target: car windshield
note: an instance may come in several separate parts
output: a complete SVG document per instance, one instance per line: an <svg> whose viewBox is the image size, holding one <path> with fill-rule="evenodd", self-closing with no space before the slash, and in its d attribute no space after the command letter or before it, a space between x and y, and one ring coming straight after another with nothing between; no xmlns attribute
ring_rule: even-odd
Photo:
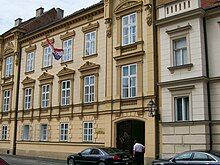
<svg viewBox="0 0 220 165"><path fill-rule="evenodd" d="M115 148L100 148L103 150L107 153L110 154L115 153L122 152L122 150Z"/></svg>

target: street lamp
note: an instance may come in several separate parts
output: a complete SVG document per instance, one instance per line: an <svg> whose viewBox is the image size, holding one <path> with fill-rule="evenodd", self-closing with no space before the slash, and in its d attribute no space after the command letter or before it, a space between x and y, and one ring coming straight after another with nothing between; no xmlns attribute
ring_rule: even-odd
<svg viewBox="0 0 220 165"><path fill-rule="evenodd" d="M151 117L155 117L157 114L156 115L157 107L154 101L152 100L150 100L147 105L147 108L149 112L148 111L148 116Z"/></svg>

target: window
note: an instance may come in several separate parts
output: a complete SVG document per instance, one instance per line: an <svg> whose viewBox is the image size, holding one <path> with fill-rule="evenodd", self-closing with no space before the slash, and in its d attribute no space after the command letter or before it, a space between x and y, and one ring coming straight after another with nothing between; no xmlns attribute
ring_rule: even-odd
<svg viewBox="0 0 220 165"><path fill-rule="evenodd" d="M133 65L122 66L122 98L131 98L136 96L136 92L137 76L137 65L135 64L131 64Z"/></svg>
<svg viewBox="0 0 220 165"><path fill-rule="evenodd" d="M86 103L93 102L94 100L95 91L94 93L95 84L95 79L94 75L90 76L86 76L84 79L84 102Z"/></svg>
<svg viewBox="0 0 220 165"><path fill-rule="evenodd" d="M23 138L21 139L26 140L30 140L30 126L28 125L24 125L23 128Z"/></svg>
<svg viewBox="0 0 220 165"><path fill-rule="evenodd" d="M6 60L5 74L5 77L8 77L12 75L13 67L13 57L11 56L9 57L7 57Z"/></svg>
<svg viewBox="0 0 220 165"><path fill-rule="evenodd" d="M71 104L70 103L70 80L66 80L68 81L62 81L61 92L61 105L63 106Z"/></svg>
<svg viewBox="0 0 220 165"><path fill-rule="evenodd" d="M123 47L125 45L131 44L136 42L137 30L137 20L136 22L137 18L136 13L132 13L132 14L122 17L122 43Z"/></svg>
<svg viewBox="0 0 220 165"><path fill-rule="evenodd" d="M177 97L173 98L175 99L175 104L176 120L179 121L184 121L189 120L189 97L187 96L183 96L185 97Z"/></svg>
<svg viewBox="0 0 220 165"><path fill-rule="evenodd" d="M193 161L215 161L215 159L214 159L210 156L204 153L196 152L195 152L193 156L192 162Z"/></svg>
<svg viewBox="0 0 220 165"><path fill-rule="evenodd" d="M3 125L2 128L2 135L1 139L3 140L7 140L8 128L8 126L7 125Z"/></svg>
<svg viewBox="0 0 220 165"><path fill-rule="evenodd" d="M60 128L60 141L68 141L68 123L61 123Z"/></svg>
<svg viewBox="0 0 220 165"><path fill-rule="evenodd" d="M3 112L8 112L9 111L10 101L10 91L9 90L5 90L3 93Z"/></svg>
<svg viewBox="0 0 220 165"><path fill-rule="evenodd" d="M93 136L93 123L89 122L84 122L83 136L83 140L86 141L92 141L93 137L92 134Z"/></svg>
<svg viewBox="0 0 220 165"><path fill-rule="evenodd" d="M47 108L49 106L50 92L50 85L48 84L44 85L42 85L42 96L41 100L42 98L41 103L41 107L43 108Z"/></svg>
<svg viewBox="0 0 220 165"><path fill-rule="evenodd" d="M52 55L50 47L46 47L44 48L43 63L43 67L48 67L52 65Z"/></svg>
<svg viewBox="0 0 220 165"><path fill-rule="evenodd" d="M192 155L192 154L190 151L189 153L185 153L181 154L176 157L175 158L176 161L183 161L190 160Z"/></svg>
<svg viewBox="0 0 220 165"><path fill-rule="evenodd" d="M96 53L96 31L91 32L87 33L85 35L85 56L87 56L92 55Z"/></svg>
<svg viewBox="0 0 220 165"><path fill-rule="evenodd" d="M46 124L41 124L40 127L40 140L43 141L47 141L48 139L48 125Z"/></svg>
<svg viewBox="0 0 220 165"><path fill-rule="evenodd" d="M72 49L73 39L68 39L69 40L65 40L63 43L64 47L63 45L64 49L64 53L62 57L62 61L64 62L72 60Z"/></svg>
<svg viewBox="0 0 220 165"><path fill-rule="evenodd" d="M31 52L27 54L27 60L26 63L27 61L26 68L26 72L29 72L34 70L34 52Z"/></svg>
<svg viewBox="0 0 220 165"><path fill-rule="evenodd" d="M31 108L31 104L32 90L31 88L26 88L25 91L24 107L25 110L29 110Z"/></svg>
<svg viewBox="0 0 220 165"><path fill-rule="evenodd" d="M174 66L178 66L183 65L188 63L187 52L187 46L186 37L184 37L177 39L173 40L173 52L174 58L173 56L174 60Z"/></svg>

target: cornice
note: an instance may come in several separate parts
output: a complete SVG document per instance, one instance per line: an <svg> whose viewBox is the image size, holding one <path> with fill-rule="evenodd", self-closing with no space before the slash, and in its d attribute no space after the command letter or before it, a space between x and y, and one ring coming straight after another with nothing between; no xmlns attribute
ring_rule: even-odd
<svg viewBox="0 0 220 165"><path fill-rule="evenodd" d="M125 1L120 4L115 8L114 13L117 14L129 9L134 8L138 6L141 6L142 5L142 1L137 2L139 1L129 0L127 1Z"/></svg>
<svg viewBox="0 0 220 165"><path fill-rule="evenodd" d="M35 80L27 76L22 82L23 85L28 84L35 83Z"/></svg>
<svg viewBox="0 0 220 165"><path fill-rule="evenodd" d="M174 86L175 85L180 85L192 83L204 82L208 82L208 78L204 76L199 76L201 77L197 77L182 79L176 80L163 82L159 82L158 85L162 87Z"/></svg>
<svg viewBox="0 0 220 165"><path fill-rule="evenodd" d="M203 17L205 15L205 11L201 8L199 8L194 10L193 10L182 13L176 15L161 19L162 20L157 20L156 23L157 26L164 26L168 24L170 24L176 22L181 22L183 19L184 21L197 17Z"/></svg>

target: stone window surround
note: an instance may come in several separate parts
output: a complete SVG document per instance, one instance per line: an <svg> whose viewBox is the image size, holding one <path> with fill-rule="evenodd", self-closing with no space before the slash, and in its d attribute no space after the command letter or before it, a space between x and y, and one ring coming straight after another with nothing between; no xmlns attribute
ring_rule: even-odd
<svg viewBox="0 0 220 165"><path fill-rule="evenodd" d="M53 66L53 56L51 52L51 54L52 58L51 56L51 66L44 67L43 65L43 61L44 57L43 59L44 53L44 49L49 46L47 42L48 41L45 41L41 42L41 45L43 49L42 62L42 66L41 70L44 71L52 68ZM50 43L52 43L52 45L55 41L53 37L52 39L49 39Z"/></svg>
<svg viewBox="0 0 220 165"><path fill-rule="evenodd" d="M63 47L63 43L65 40L72 39L72 59L68 61L62 61L62 57L61 60L61 66L68 64L73 62L74 48L74 43L75 31L73 30L71 31L66 31L66 33L62 35L60 35L60 39L62 40L62 49Z"/></svg>
<svg viewBox="0 0 220 165"><path fill-rule="evenodd" d="M4 61L4 72L2 72L4 76L5 79L10 78L12 78L14 75L14 71L15 67L14 63L15 55L13 54L8 54L4 56L3 55ZM12 57L12 74L8 76L4 75L6 74L6 60L8 57Z"/></svg>
<svg viewBox="0 0 220 165"><path fill-rule="evenodd" d="M169 73L173 74L175 70L182 69L183 69L187 68L189 72L193 66L193 64L191 62L190 44L189 35L189 31L192 27L189 23L188 25L180 27L175 28L175 29L168 30L165 32L169 35L170 39L170 62L171 66L166 68L171 72ZM187 47L187 53L188 63L183 65L175 66L174 63L173 45L173 41L180 38L184 38L182 37L186 37Z"/></svg>
<svg viewBox="0 0 220 165"><path fill-rule="evenodd" d="M82 26L82 31L84 34L84 39L83 46L84 44L83 49L83 60L87 60L91 58L99 56L98 55L98 48L97 50L98 46L98 36L99 22L95 22L97 23L89 23L87 26L83 27ZM88 55L86 57L85 52L85 45L86 47L85 42L86 41L85 37L87 33L93 32L94 30L96 33L96 48L95 48L96 50L95 52L97 53L90 55Z"/></svg>
<svg viewBox="0 0 220 165"><path fill-rule="evenodd" d="M170 91L171 96L172 114L172 121L170 122L185 122L192 121L193 119L192 110L193 112L192 105L192 91L195 87L195 85L189 85L185 86L178 86L166 88ZM175 99L177 97L185 97L183 96L188 96L189 98L189 120L185 121L178 121L176 120L176 116Z"/></svg>
<svg viewBox="0 0 220 165"><path fill-rule="evenodd" d="M131 45L136 45L136 48L134 46L134 49L139 49L137 50L141 49L141 48L143 44L143 37L141 32L142 30L142 9L142 2L130 2L124 1L126 2L123 2L117 6L114 12L116 16L116 22L117 32L117 36L121 36L119 37L117 37L116 45L117 45L115 48L118 56L123 54L123 52L127 52L128 46ZM122 45L122 26L121 21L122 23L122 17L133 13L136 13L137 23L136 25L137 29L136 39L137 39L135 43L123 46Z"/></svg>
<svg viewBox="0 0 220 165"><path fill-rule="evenodd" d="M94 140L94 122L90 121L83 121L82 126L83 126L82 133L82 137L83 135L82 140L84 142L93 142ZM84 137L84 128L85 130L84 124L86 123L92 123L92 140L85 140ZM88 129L88 128L87 127L87 129Z"/></svg>
<svg viewBox="0 0 220 165"><path fill-rule="evenodd" d="M68 142L70 139L69 135L70 133L70 123L68 122L60 122L59 127L59 141L62 142ZM64 135L68 136L67 137L67 140L61 140L61 125L64 124L66 125L67 123L68 127L68 133Z"/></svg>
<svg viewBox="0 0 220 165"><path fill-rule="evenodd" d="M34 64L33 68L35 65L35 60L36 48L37 48L36 44L32 45L31 47L31 45L27 48L25 48L26 56L26 61L25 70L25 74L35 73L34 72L34 67L32 71L27 71L27 67L26 69L27 65L27 57L28 53L34 52L32 53L34 53Z"/></svg>
<svg viewBox="0 0 220 165"><path fill-rule="evenodd" d="M73 89L74 83L74 77L75 71L66 67L62 67L64 68L62 70L58 72L57 76L59 77L59 82L58 80L59 85L58 90L58 97L59 107L63 108L68 107L72 105L73 105L74 89L73 91L74 87ZM70 80L70 104L65 106L61 106L61 91L62 81L67 81L65 80Z"/></svg>
<svg viewBox="0 0 220 165"><path fill-rule="evenodd" d="M30 112L28 111L33 110L34 96L35 82L35 80L29 77L27 77L22 81L23 87L23 95L22 99L23 97L22 106L23 112L26 111ZM24 106L25 96L25 90L26 88L30 88L32 90L31 99L31 108L27 110L24 109L25 104Z"/></svg>
<svg viewBox="0 0 220 165"><path fill-rule="evenodd" d="M7 114L7 113L11 112L12 104L12 97L13 87L13 83L9 83L7 84L3 84L2 87L2 106L1 110L2 112ZM10 92L10 97L9 108L8 112L3 112L3 106L4 104L3 103L4 99L3 94L4 96L4 92L5 90L9 90Z"/></svg>
<svg viewBox="0 0 220 165"><path fill-rule="evenodd" d="M80 98L82 101L83 104L84 102L84 78L87 76L94 75L94 79L95 83L94 88L95 88L94 95L94 102L88 103L85 104L91 104L95 102L98 102L98 95L99 79L99 71L100 65L94 63L90 63L88 60L84 65L80 67L79 71L81 72L80 81Z"/></svg>
<svg viewBox="0 0 220 165"><path fill-rule="evenodd" d="M39 86L39 105L40 109L42 109L46 111L52 107L52 102L53 86L53 82L54 76L49 74L50 73L45 72L37 79L40 81ZM48 84L49 86L49 106L46 108L42 108L42 87L43 85L47 85Z"/></svg>

